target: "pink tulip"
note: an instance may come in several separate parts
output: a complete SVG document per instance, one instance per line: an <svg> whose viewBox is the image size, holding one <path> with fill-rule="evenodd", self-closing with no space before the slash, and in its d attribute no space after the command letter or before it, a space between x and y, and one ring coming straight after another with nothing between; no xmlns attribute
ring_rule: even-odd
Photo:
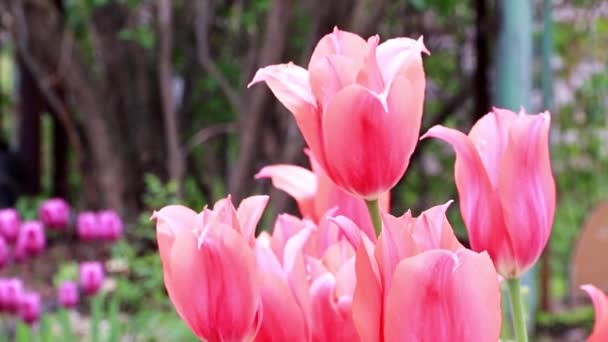
<svg viewBox="0 0 608 342"><path fill-rule="evenodd" d="M382 218L384 227L374 247L362 234L357 235L357 228L347 217L337 217L333 220L342 228L352 245L357 247L355 264L356 284L352 301L352 313L354 324L362 341L436 341L497 341L499 335L501 318L499 284L495 270L487 254L479 254L465 250L455 237L445 214L449 203L431 208L415 219L409 212L398 218L385 213ZM452 320L448 317L463 317L463 313L477 319L465 322ZM471 300L470 310L463 304ZM478 324L484 325L484 329L479 329ZM399 321L404 323L399 329ZM460 298L461 292L466 297Z"/></svg>
<svg viewBox="0 0 608 342"><path fill-rule="evenodd" d="M68 204L64 199L58 198L52 198L42 203L39 209L39 215L40 219L45 226L49 228L54 229L61 230L67 228L70 218L70 208Z"/></svg>
<svg viewBox="0 0 608 342"><path fill-rule="evenodd" d="M45 248L46 244L46 239L44 227L40 221L27 221L22 223L19 233L16 249L17 259L20 259L22 252L26 254L22 256L39 256Z"/></svg>
<svg viewBox="0 0 608 342"><path fill-rule="evenodd" d="M10 208L6 209L0 209L0 234L5 238L8 243L14 243L17 239L18 234L20 225L20 220L19 213L15 209Z"/></svg>
<svg viewBox="0 0 608 342"><path fill-rule="evenodd" d="M93 261L89 262L84 262L80 264L79 271L79 275L80 285L86 295L92 296L98 293L102 286L105 276L104 268L101 262Z"/></svg>
<svg viewBox="0 0 608 342"><path fill-rule="evenodd" d="M8 279L0 279L0 308L4 311L10 313L16 313L18 309L21 296L23 292L23 285L21 280L17 278L12 278Z"/></svg>
<svg viewBox="0 0 608 342"><path fill-rule="evenodd" d="M24 292L19 301L19 315L21 320L26 323L30 325L35 324L39 320L41 312L41 299L39 294L34 292Z"/></svg>
<svg viewBox="0 0 608 342"><path fill-rule="evenodd" d="M495 109L476 122L468 136L458 131L440 126L432 127L424 137L435 137L450 143L456 152L455 175L460 201L461 214L467 227L472 249L478 251L487 251L492 259L499 273L506 278L519 277L529 269L538 259L548 240L552 226L556 202L555 186L550 164L549 147L549 135L550 117L548 112L535 115L528 115L522 110L519 115L507 110Z"/></svg>
<svg viewBox="0 0 608 342"><path fill-rule="evenodd" d="M117 213L113 210L106 210L98 213L98 221L100 228L100 235L103 240L112 242L118 240L122 234L123 228L123 223L121 219Z"/></svg>
<svg viewBox="0 0 608 342"><path fill-rule="evenodd" d="M65 308L72 309L78 305L79 301L78 287L76 283L72 281L66 281L59 286L57 296L59 305Z"/></svg>
<svg viewBox="0 0 608 342"><path fill-rule="evenodd" d="M580 287L590 296L593 303L595 314L595 322L591 336L588 337L587 342L603 342L608 340L608 297L599 289L592 285L588 284Z"/></svg>
<svg viewBox="0 0 608 342"><path fill-rule="evenodd" d="M9 260L9 253L8 246L5 240L1 235L0 238L0 268L2 268L8 264Z"/></svg>
<svg viewBox="0 0 608 342"><path fill-rule="evenodd" d="M163 268L164 282L171 300L178 314L198 337L210 341L239 341L253 337L257 327L256 320L260 306L260 281L256 267L256 260L253 250L255 229L268 200L268 196L253 196L242 201L238 209L234 208L229 197L218 201L211 210L206 208L199 214L186 207L173 205L165 207L152 215L157 221L157 239Z"/></svg>
<svg viewBox="0 0 608 342"><path fill-rule="evenodd" d="M256 341L289 341L296 340L321 341L359 341L352 319L351 306L355 280L354 265L354 249L345 239L323 232L325 228L290 220L284 221L274 227L282 227L282 231L275 230L272 237L265 233L258 236L255 249L260 276L262 280L261 293L263 315ZM286 240L281 249L271 247L273 242L282 241L283 238L273 240L275 234L282 234ZM290 229L284 228L290 223L296 224ZM283 234L289 230L294 234ZM330 244L324 248L319 248L324 244ZM323 242L314 240L330 240Z"/></svg>
<svg viewBox="0 0 608 342"><path fill-rule="evenodd" d="M89 211L90 212L83 212L78 214L77 219L77 232L80 239L84 241L89 241L94 240L100 237L102 229L97 214Z"/></svg>
<svg viewBox="0 0 608 342"><path fill-rule="evenodd" d="M249 86L264 80L275 95L292 113L312 153L332 181L347 192L368 199L375 199L392 188L404 174L417 142L422 116L425 82L421 52L427 52L421 39L417 41L406 38L391 39L379 45L378 35L369 38L367 42L356 34L336 29L319 41L311 57L307 70L293 64L272 65L258 70Z"/></svg>
<svg viewBox="0 0 608 342"><path fill-rule="evenodd" d="M364 201L360 198L351 195L342 190L333 183L318 164L311 156L312 171L296 165L276 165L266 166L257 173L255 178L271 178L274 186L288 193L297 201L302 216L312 219L316 224L332 207L337 209L332 215L344 215L352 220L367 234L370 239L375 240L375 235L369 212ZM389 192L380 195L380 208L385 211L389 211Z"/></svg>

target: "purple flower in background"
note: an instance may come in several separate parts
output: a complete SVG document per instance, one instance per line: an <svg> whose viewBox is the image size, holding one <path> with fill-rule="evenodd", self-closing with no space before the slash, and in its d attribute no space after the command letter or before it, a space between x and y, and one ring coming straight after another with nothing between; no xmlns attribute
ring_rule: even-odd
<svg viewBox="0 0 608 342"><path fill-rule="evenodd" d="M122 234L123 228L123 223L119 215L113 210L105 210L98 213L98 219L100 227L101 234L101 238L106 241L115 241L119 239Z"/></svg>
<svg viewBox="0 0 608 342"><path fill-rule="evenodd" d="M27 221L23 223L19 232L15 254L16 259L20 259L20 252L25 252L29 256L36 256L42 253L46 245L46 239L44 229L44 227L40 221Z"/></svg>
<svg viewBox="0 0 608 342"><path fill-rule="evenodd" d="M20 219L19 214L16 210L12 208L6 209L0 209L0 234L5 238L8 243L14 243L16 240L18 235L20 224Z"/></svg>
<svg viewBox="0 0 608 342"><path fill-rule="evenodd" d="M61 306L65 308L71 309L76 307L79 303L79 299L78 288L76 283L72 281L66 281L59 286L58 291L58 301Z"/></svg>
<svg viewBox="0 0 608 342"><path fill-rule="evenodd" d="M26 292L22 294L19 303L19 308L18 312L20 317L22 321L30 325L32 325L38 321L40 317L41 309L41 299L39 294L34 292Z"/></svg>
<svg viewBox="0 0 608 342"><path fill-rule="evenodd" d="M80 239L84 241L90 241L95 239L99 237L100 233L100 225L98 215L93 212L87 211L78 214L77 219L77 232Z"/></svg>
<svg viewBox="0 0 608 342"><path fill-rule="evenodd" d="M5 312L16 313L18 309L21 297L23 293L23 285L21 280L17 278L10 278L8 279L0 279L0 309Z"/></svg>
<svg viewBox="0 0 608 342"><path fill-rule="evenodd" d="M0 268L5 267L8 262L8 251L8 246L4 238L5 237L0 236Z"/></svg>
<svg viewBox="0 0 608 342"><path fill-rule="evenodd" d="M52 229L62 230L68 227L70 216L70 208L68 204L64 199L60 198L52 198L43 202L39 208L39 217L43 224L48 227Z"/></svg>
<svg viewBox="0 0 608 342"><path fill-rule="evenodd" d="M88 295L94 295L100 290L105 276L102 264L103 263L94 261L92 262L84 262L80 264L80 268L79 272L80 278L80 285L84 292Z"/></svg>

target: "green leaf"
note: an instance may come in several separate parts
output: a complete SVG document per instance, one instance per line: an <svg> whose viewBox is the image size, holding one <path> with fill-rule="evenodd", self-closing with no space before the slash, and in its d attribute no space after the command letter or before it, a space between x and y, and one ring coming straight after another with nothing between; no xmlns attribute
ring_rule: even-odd
<svg viewBox="0 0 608 342"><path fill-rule="evenodd" d="M91 323L90 321L91 341L94 342L99 342L101 338L100 333L100 322L102 318L103 312L103 296L99 294L92 298L91 303Z"/></svg>
<svg viewBox="0 0 608 342"><path fill-rule="evenodd" d="M115 342L119 341L120 332L119 319L119 303L117 299L113 297L110 301L109 306L109 315L110 327L108 341L111 342Z"/></svg>
<svg viewBox="0 0 608 342"><path fill-rule="evenodd" d="M16 321L16 330L15 334L16 342L31 342L30 337L30 328L24 323L20 321Z"/></svg>
<svg viewBox="0 0 608 342"><path fill-rule="evenodd" d="M61 328L62 332L62 341L69 342L74 341L74 337L69 317L69 311L65 309L60 309L57 314Z"/></svg>

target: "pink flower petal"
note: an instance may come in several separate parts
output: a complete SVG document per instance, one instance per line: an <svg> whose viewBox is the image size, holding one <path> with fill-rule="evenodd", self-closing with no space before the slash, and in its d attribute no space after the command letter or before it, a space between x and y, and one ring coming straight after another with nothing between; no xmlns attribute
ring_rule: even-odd
<svg viewBox="0 0 608 342"><path fill-rule="evenodd" d="M332 33L325 35L317 44L311 56L308 69L319 60L327 56L336 55L346 56L353 60L358 66L362 63L366 49L366 43L364 39L353 33L345 31L342 31L335 27Z"/></svg>
<svg viewBox="0 0 608 342"><path fill-rule="evenodd" d="M357 281L352 304L352 315L354 324L361 340L368 342L379 342L383 341L382 335L383 327L383 306L382 289L375 261L362 243L357 250L355 265Z"/></svg>
<svg viewBox="0 0 608 342"><path fill-rule="evenodd" d="M518 266L517 273L521 274L534 264L542 252L548 240L553 222L556 203L555 185L551 169L551 162L549 152L549 132L550 118L548 113L537 115L520 115L512 124L509 131L509 142L500 165L500 174L498 180L498 190L504 213L504 218L514 249L514 256Z"/></svg>
<svg viewBox="0 0 608 342"><path fill-rule="evenodd" d="M268 202L269 197L264 195L260 196L251 196L241 201L237 210L237 216L240 224L241 232L246 241L249 241L252 246L254 242L256 227Z"/></svg>
<svg viewBox="0 0 608 342"><path fill-rule="evenodd" d="M593 330L591 336L588 337L587 342L603 342L608 340L608 299L604 293L593 285L587 284L580 287L590 296L593 303L595 314L595 320Z"/></svg>
<svg viewBox="0 0 608 342"><path fill-rule="evenodd" d="M462 250L456 253L443 250L431 250L410 258L403 259L396 268L386 303L384 334L386 342L399 341L443 341L458 342L481 341L498 341L501 328L501 308L500 291L495 270L489 257L484 253L480 254L467 250Z"/></svg>
<svg viewBox="0 0 608 342"><path fill-rule="evenodd" d="M180 316L198 337L210 341L241 340L253 334L255 328L254 321L259 305L259 283L255 266L255 258L249 246L237 231L226 225L219 224L209 226L199 248L198 240L190 231L182 231L175 236L170 256L170 272L165 274L165 280L170 298Z"/></svg>
<svg viewBox="0 0 608 342"><path fill-rule="evenodd" d="M314 207L315 203L315 196L317 192L317 178L313 172L301 167L293 165L272 165L262 168L255 176L256 179L265 178L271 178L273 186L287 193L297 201L302 216L306 217L310 217L316 220L318 217Z"/></svg>

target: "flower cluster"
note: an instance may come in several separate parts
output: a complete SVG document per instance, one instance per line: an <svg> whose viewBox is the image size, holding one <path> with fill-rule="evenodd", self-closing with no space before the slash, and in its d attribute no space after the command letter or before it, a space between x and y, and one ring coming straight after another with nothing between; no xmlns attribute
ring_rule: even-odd
<svg viewBox="0 0 608 342"><path fill-rule="evenodd" d="M549 238L555 210L556 195L549 154L549 112L531 115L495 108L479 120L467 134L442 126L433 127L421 138L438 138L450 144L456 152L454 171L460 210L471 241L471 249L462 247L445 215L451 201L428 209L416 217L409 211L398 217L389 214L389 192L403 176L419 139L425 84L422 55L428 52L421 39L395 38L380 44L378 35L365 40L354 34L336 29L318 42L306 70L291 63L264 67L257 72L251 84L264 82L293 115L307 144L312 171L295 165L273 165L263 168L255 178L270 178L276 187L289 193L297 202L303 218L284 214L277 216L272 232L255 235L256 226L268 201L267 195L245 198L236 209L229 196L198 213L183 206L168 206L154 213L165 285L178 314L199 338L210 341L499 341L502 316L500 282L504 280L509 284L518 341L527 340L517 280L537 261ZM588 288L596 303L606 303L606 298ZM607 336L597 328L593 336Z"/></svg>
<svg viewBox="0 0 608 342"><path fill-rule="evenodd" d="M11 208L0 209L0 268L6 267L13 263L24 263L44 253L47 246L47 230L54 231L58 234L68 236L72 220L72 212L69 205L65 200L58 198L52 198L43 202L38 209L38 218L34 220L22 220L18 210ZM42 312L42 299L40 294L33 290L27 290L23 280L18 277L0 278L0 312L19 317L24 322L31 325L38 321ZM69 309L76 308L79 302L81 291L90 296L95 295L100 289L104 279L104 271L102 263L97 261L90 261L80 263L79 282L71 281L66 281L58 286L55 300L61 307ZM78 214L77 233L82 241L92 240L91 235L82 233L82 217L93 217L84 230L93 233L93 238L105 241L115 241L121 236L123 223L117 213L111 209L97 213L86 212Z"/></svg>

